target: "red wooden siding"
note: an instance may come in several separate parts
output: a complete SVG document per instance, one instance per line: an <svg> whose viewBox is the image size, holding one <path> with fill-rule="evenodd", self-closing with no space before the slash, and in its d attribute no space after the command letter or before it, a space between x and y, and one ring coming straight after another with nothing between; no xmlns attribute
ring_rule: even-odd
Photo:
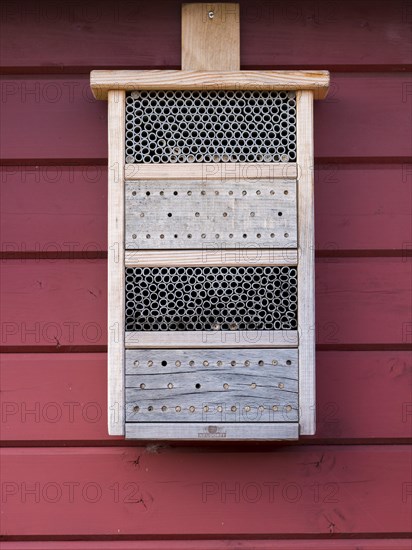
<svg viewBox="0 0 412 550"><path fill-rule="evenodd" d="M114 441L106 432L106 354L98 353L27 354L26 353L4 355L0 372L0 380L3 390L0 401L2 440L7 443L30 441L36 446L43 441L81 441L94 443ZM406 351L381 351L357 352L319 351L317 355L317 410L318 424L316 436L304 439L303 443L365 439L384 440L389 443L409 437L412 412L409 383L412 367L410 354Z"/></svg>
<svg viewBox="0 0 412 550"><path fill-rule="evenodd" d="M58 350L63 347L89 346L93 347L105 345L107 340L106 315L106 260L91 259L87 260L21 259L4 261L0 268L3 283L0 309L2 321L1 345L8 350L24 345L33 348L47 347ZM318 344L330 347L346 345L402 345L410 343L412 337L410 328L411 280L412 263L404 258L390 258L329 258L319 259L316 266L317 314L316 328Z"/></svg>
<svg viewBox="0 0 412 550"><path fill-rule="evenodd" d="M1 137L2 141L1 159L7 163L29 162L36 159L42 163L51 162L57 163L69 158L84 162L96 162L103 163L107 156L107 104L93 100L89 86L89 77L57 76L40 76L23 79L4 77L1 81L4 111ZM411 151L412 139L409 122L411 113L412 93L411 86L405 74L390 73L386 74L333 74L330 95L315 106L315 157L331 161L340 158L359 160L380 158L384 161L394 159L407 161Z"/></svg>
<svg viewBox="0 0 412 550"><path fill-rule="evenodd" d="M14 166L2 166L0 177L1 209L1 245L3 252L9 255L24 255L31 254L38 258L48 255L58 254L73 258L82 253L88 253L92 256L107 251L106 221L107 217L107 170L105 166L96 165L92 166ZM316 250L324 254L339 254L345 251L407 251L410 246L412 227L412 165L404 164L346 164L331 162L316 165L315 205L316 209Z"/></svg>
<svg viewBox="0 0 412 550"><path fill-rule="evenodd" d="M402 488L407 499L406 483L412 466L412 457L402 449L378 446L284 447L270 453L240 451L176 452L167 449L154 452L130 446L115 448L76 448L69 451L63 448L34 449L29 453L24 449L4 449L3 477L9 484L2 488L8 511L5 526L9 534L51 536L135 535L179 536L186 535L208 536L211 531L218 536L306 535L339 533L366 534L407 533L410 527L409 507L402 504ZM21 523L23 501L26 521ZM398 513L388 515L388 509L396 509Z"/></svg>
<svg viewBox="0 0 412 550"><path fill-rule="evenodd" d="M52 0L43 0L32 7L29 2L22 0L8 5L4 13L7 24L2 35L4 52L2 66L11 72L86 72L95 68L180 68L180 0L158 0L154 2L132 2L128 0L92 2L85 5L80 2L65 6L56 6ZM341 3L327 1L297 0L287 3L281 0L261 1L242 0L240 4L241 12L241 63L243 68L272 68L276 65L287 68L323 68L335 70L402 70L411 65L409 28L411 16L407 3L400 0L393 1L389 10L386 0L366 1L349 0Z"/></svg>
<svg viewBox="0 0 412 550"><path fill-rule="evenodd" d="M16 542L4 542L2 548L4 550L226 550L233 547L239 550L323 550L332 548L330 540L301 540L289 540L285 539L279 540L274 539L268 540L257 539L253 540L239 540L233 541L227 538L223 540L167 540L103 541L78 541L62 542L58 541L48 542L44 541ZM410 550L410 541L406 539L360 539L340 540L334 537L333 542L334 550L381 550Z"/></svg>
<svg viewBox="0 0 412 550"><path fill-rule="evenodd" d="M333 71L330 97L315 104L317 407L317 434L292 444L144 445L106 435L106 315L107 103L93 100L88 85L88 71L97 68L177 68L180 64L180 0L68 2L18 0L3 7L1 104L1 283L1 443L2 548L6 550L107 550L220 549L234 547L246 550L410 549L412 489L411 282L412 139L410 130L412 90L410 34L412 13L407 2L355 0L337 3L326 0L241 1L241 68L324 68Z"/></svg>

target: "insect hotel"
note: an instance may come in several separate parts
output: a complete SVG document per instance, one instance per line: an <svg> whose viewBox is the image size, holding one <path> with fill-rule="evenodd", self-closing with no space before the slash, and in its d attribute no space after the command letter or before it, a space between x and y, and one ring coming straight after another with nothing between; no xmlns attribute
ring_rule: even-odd
<svg viewBox="0 0 412 550"><path fill-rule="evenodd" d="M96 98L108 101L109 172L108 341L108 405L109 433L135 439L181 439L272 440L293 439L315 432L314 210L313 205L313 102L327 94L329 79L327 71L240 71L238 4L185 4L182 13L182 70L92 71L90 84Z"/></svg>

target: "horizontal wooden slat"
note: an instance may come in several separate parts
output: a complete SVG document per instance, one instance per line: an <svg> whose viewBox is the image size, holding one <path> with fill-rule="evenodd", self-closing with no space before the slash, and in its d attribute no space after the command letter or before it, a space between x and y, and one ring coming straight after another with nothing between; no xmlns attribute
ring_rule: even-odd
<svg viewBox="0 0 412 550"><path fill-rule="evenodd" d="M106 427L107 393L106 354L23 354L3 354L0 367L1 395L1 437L4 442L33 441L113 441L113 437L108 436ZM412 414L409 383L411 360L409 352L382 351L378 352L318 352L316 357L317 363L317 431L315 439L398 439L410 437Z"/></svg>
<svg viewBox="0 0 412 550"><path fill-rule="evenodd" d="M91 2L86 7L78 2L59 10L51 0L40 0L33 9L23 3L10 3L4 13L2 40L2 66L8 70L31 71L38 69L57 72L86 71L96 68L178 68L181 62L180 51L181 2L177 0L159 0L155 3L147 2L133 3L122 1L115 4ZM389 4L383 0L371 2L366 0L337 3L296 0L290 6L279 0L259 3L248 0L240 4L241 62L243 68L305 67L346 68L360 69L383 65L396 67L410 65L409 32L410 14L402 0L395 0ZM155 26L147 23L156 20Z"/></svg>
<svg viewBox="0 0 412 550"><path fill-rule="evenodd" d="M101 346L107 344L107 262L103 260L26 260L4 260L0 266L2 299L0 300L1 336L1 345L29 347L47 346L58 351L61 346Z"/></svg>
<svg viewBox="0 0 412 550"><path fill-rule="evenodd" d="M320 251L333 251L337 253L342 250L372 251L385 250L407 250L411 248L412 218L410 214L412 210L412 165L364 165L320 164L315 171L315 227L316 249Z"/></svg>
<svg viewBox="0 0 412 550"><path fill-rule="evenodd" d="M410 486L411 453L407 446L371 446L363 448L347 446L301 447L282 447L273 452L246 451L241 453L216 451L199 452L157 447L84 448L2 449L3 531L9 536L91 536L98 535L179 536L204 535L245 537L249 536L345 535L391 533L405 534L409 532L411 507Z"/></svg>
<svg viewBox="0 0 412 550"><path fill-rule="evenodd" d="M228 540L197 540L168 540L100 541L36 541L2 542L2 550L228 550ZM244 538L235 540L236 548L240 550L330 550L331 541L322 539L306 540L301 538L297 540L273 539L257 539L249 540ZM392 550L410 550L410 542L408 538L386 539L354 539L344 540L334 538L333 543L334 550Z"/></svg>
<svg viewBox="0 0 412 550"><path fill-rule="evenodd" d="M250 247L258 249L263 248L297 248L297 211L296 180L282 180L270 181L266 179L257 182L229 180L222 182L196 180L162 181L143 180L126 183L125 196L125 245L127 249L204 249L217 246L231 248Z"/></svg>
<svg viewBox="0 0 412 550"><path fill-rule="evenodd" d="M171 251L151 250L134 250L126 251L125 256L125 264L129 267L159 267L164 266L168 267L179 266L236 266L245 265L249 266L256 265L296 265L298 257L297 250L293 249L239 248L230 249L223 246L215 246L204 250L175 250Z"/></svg>
<svg viewBox="0 0 412 550"><path fill-rule="evenodd" d="M23 159L25 163L50 162L105 162L107 157L107 103L91 100L87 77L40 77L21 80L7 78L2 80L3 104L1 135L2 141L2 161L9 164L18 163ZM346 74L333 76L331 91L327 99L315 103L315 156L324 159L366 159L380 157L384 159L409 159L412 139L409 130L410 102L408 98L408 82L403 74L382 74L360 75Z"/></svg>
<svg viewBox="0 0 412 550"><path fill-rule="evenodd" d="M313 91L315 99L322 99L326 97L329 85L329 73L325 71L207 71L156 70L131 71L123 70L96 70L91 72L90 78L91 88L96 99L106 100L109 89L122 89L130 92L137 89L146 90L212 90L216 89L223 90L239 89L244 90L297 90L301 89Z"/></svg>
<svg viewBox="0 0 412 550"><path fill-rule="evenodd" d="M13 346L26 347L48 346L57 350L62 346L93 346L106 344L106 262L102 260L3 260L0 267L2 279L1 312L2 330L1 345L7 347ZM346 259L321 259L316 262L316 327L318 344L333 346L366 344L377 345L405 345L411 342L410 322L411 276L412 263L400 258L378 258ZM222 343L222 331L208 333L207 343L212 347ZM225 345L234 340L236 331L229 331ZM146 333L148 346L153 346L153 333ZM243 341L248 345L257 339L254 332L252 341L248 338ZM163 345L167 346L167 333L162 333ZM283 343L288 341L286 336Z"/></svg>
<svg viewBox="0 0 412 550"><path fill-rule="evenodd" d="M125 339L126 348L131 349L142 348L146 349L155 347L160 348L195 348L199 347L206 348L248 348L261 347L268 348L296 347L298 343L298 338L297 331L293 330L273 331L256 331L238 330L234 331L222 330L215 331L169 331L167 332L133 331L126 332Z"/></svg>
<svg viewBox="0 0 412 550"><path fill-rule="evenodd" d="M2 550L228 550L228 540L197 540L169 540L99 541L38 541L2 542ZM274 539L264 540L260 539L250 540L241 538L236 540L236 547L241 550L329 550L331 545L330 540L305 540L301 538L297 540ZM361 550L410 550L410 542L407 538L403 539L355 539L351 538L347 540L333 539L333 550L354 550L354 548Z"/></svg>
<svg viewBox="0 0 412 550"><path fill-rule="evenodd" d="M212 424L192 423L176 423L164 422L148 423L150 422L139 423L127 422L125 426L125 434L127 439L148 440L177 440L177 439L189 441L243 441L247 440L252 441L272 441L295 440L299 439L299 424L291 422L277 422L267 423L263 422L255 423L247 423L229 422L221 423L211 420Z"/></svg>
<svg viewBox="0 0 412 550"><path fill-rule="evenodd" d="M372 259L318 260L315 267L316 283L316 317L317 343L331 346L348 343L357 344L363 343L383 345L397 343L406 345L411 343L411 288L412 262L401 258L370 258Z"/></svg>
<svg viewBox="0 0 412 550"><path fill-rule="evenodd" d="M31 252L39 256L46 252L69 253L107 251L106 223L107 213L107 169L103 166L4 166L1 170L0 190L2 215L0 219L2 250L15 253ZM337 253L342 250L366 251L389 250L406 250L410 248L412 196L410 192L412 177L411 165L348 165L347 164L318 164L315 168L315 206L316 250ZM236 165L223 164L222 168L229 169Z"/></svg>
<svg viewBox="0 0 412 550"><path fill-rule="evenodd" d="M129 164L125 164L125 180L177 179L175 180L190 179L213 180L222 180L231 179L239 182L244 179L254 182L259 179L266 178L270 180L274 180L279 178L288 179L292 179L297 177L298 171L296 163L225 163L188 163L166 164L147 164L143 163Z"/></svg>
<svg viewBox="0 0 412 550"><path fill-rule="evenodd" d="M148 350L126 351L126 369L128 373L125 380L126 421L135 423L138 427L143 423L197 423L253 423L255 427L260 423L285 422L298 422L298 349L284 350L262 350L161 350ZM263 439L274 435L273 430L265 431L270 426L264 426L258 435ZM239 437L236 431L227 435ZM251 430L246 438L253 436Z"/></svg>
<svg viewBox="0 0 412 550"><path fill-rule="evenodd" d="M96 252L107 251L107 168L103 166L2 166L0 174L1 215L0 219L1 249L5 252L20 253L33 252L38 254L53 253L75 254L81 252Z"/></svg>

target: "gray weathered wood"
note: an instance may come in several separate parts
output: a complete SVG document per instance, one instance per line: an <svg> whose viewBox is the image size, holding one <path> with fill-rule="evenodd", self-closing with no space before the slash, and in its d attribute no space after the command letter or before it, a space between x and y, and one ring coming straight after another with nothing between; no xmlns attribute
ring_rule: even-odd
<svg viewBox="0 0 412 550"><path fill-rule="evenodd" d="M197 423L178 423L174 424L168 423L126 423L126 438L145 440L215 440L219 441L254 440L296 440L299 436L299 427L298 423L206 423L201 424Z"/></svg>
<svg viewBox="0 0 412 550"><path fill-rule="evenodd" d="M313 165L314 161L313 140L313 93L306 91L298 91L297 96L297 153L299 169L298 192L298 202L299 206L298 219L298 238L299 242L298 265L298 312L300 367L300 405L301 409L300 426L301 433L305 435L313 435L316 430L316 390L315 367L315 261L314 250L315 246L314 233L314 188Z"/></svg>
<svg viewBox="0 0 412 550"><path fill-rule="evenodd" d="M127 350L126 356L126 417L128 421L149 422L226 421L239 422L298 421L298 353L296 349L276 350L259 349L249 350L197 350Z"/></svg>
<svg viewBox="0 0 412 550"><path fill-rule="evenodd" d="M294 180L219 181L191 180L171 181L142 180L126 182L126 249L208 248L217 244L231 248L253 245L257 248L292 248L297 246L296 184Z"/></svg>
<svg viewBox="0 0 412 550"><path fill-rule="evenodd" d="M260 347L271 348L292 348L298 346L299 336L297 330L269 331L226 331L174 331L152 332L137 331L133 332L129 331L125 333L125 339L126 349L169 348L195 348L199 347L206 348L256 348Z"/></svg>
<svg viewBox="0 0 412 550"><path fill-rule="evenodd" d="M125 171L125 180L179 180L186 179L219 180L223 181L228 180L235 180L239 182L242 180L250 180L255 181L261 179L297 179L297 164L292 162L284 163L279 162L275 163L225 163L202 163L150 164L126 164L124 169Z"/></svg>
<svg viewBox="0 0 412 550"><path fill-rule="evenodd" d="M125 91L113 91L108 92L108 152L109 156L108 177L108 354L107 358L108 378L108 435L124 435L124 429L124 305L125 301L124 284L124 168L125 112Z"/></svg>
<svg viewBox="0 0 412 550"><path fill-rule="evenodd" d="M212 248L205 250L189 250L185 249L181 250L176 249L172 251L168 250L134 250L126 251L125 256L125 266L130 267L195 267L214 266L218 267L225 266L253 266L257 265L266 266L277 265L293 266L297 265L298 257L296 249L292 249L240 248L233 248L229 249L223 246L216 245Z"/></svg>

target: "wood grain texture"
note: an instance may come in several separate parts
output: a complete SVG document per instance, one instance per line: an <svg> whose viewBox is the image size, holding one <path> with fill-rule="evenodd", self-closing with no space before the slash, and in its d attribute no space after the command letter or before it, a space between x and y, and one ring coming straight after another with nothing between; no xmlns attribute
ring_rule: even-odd
<svg viewBox="0 0 412 550"><path fill-rule="evenodd" d="M124 541L119 540L115 541L40 541L2 542L3 550L228 550L228 540L197 540L162 540L154 541L146 540ZM257 539L237 539L236 543L238 550L323 550L330 549L330 540L307 540L301 539L295 540ZM336 550L351 550L355 548L363 550L410 550L410 541L406 539L352 539L344 540L335 539L332 546Z"/></svg>
<svg viewBox="0 0 412 550"><path fill-rule="evenodd" d="M74 4L66 9L56 9L53 0L40 0L32 10L25 2L8 4L3 22L2 43L2 67L9 71L72 73L76 71L87 73L92 69L123 68L179 68L181 61L180 31L181 27L181 0L131 3L126 0L119 0L116 4L101 2L90 2L85 9L82 4ZM381 70L386 67L390 70L401 70L410 65L409 24L410 14L402 0L394 0L390 5L385 1L352 0L342 3L323 1L294 0L293 5L286 6L282 0L257 3L253 0L242 0L240 13L241 39L241 65L246 69L297 68L324 68L336 70Z"/></svg>
<svg viewBox="0 0 412 550"><path fill-rule="evenodd" d="M247 423L298 422L298 350L292 350L160 350L127 350L126 355L126 422L147 423L187 422L216 423ZM264 439L266 426L258 434ZM270 431L266 434L268 440L274 432Z"/></svg>
<svg viewBox="0 0 412 550"><path fill-rule="evenodd" d="M125 164L125 176L126 180L174 179L193 179L226 181L228 179L239 181L245 178L251 181L256 181L263 178L266 178L272 181L279 178L286 179L293 179L297 177L297 163L240 163L200 163L156 164Z"/></svg>
<svg viewBox="0 0 412 550"><path fill-rule="evenodd" d="M0 171L0 197L1 211L0 222L1 250L5 252L20 253L33 252L38 254L51 253L77 254L82 253L100 253L107 250L107 168L100 166L86 166L3 166Z"/></svg>
<svg viewBox="0 0 412 550"><path fill-rule="evenodd" d="M119 532L124 535L155 536L233 536L239 538L265 536L330 535L332 530L340 535L386 534L391 533L407 536L410 530L411 498L401 501L407 490L412 458L408 446L369 446L365 447L335 446L282 447L273 452L245 451L241 453L210 449L206 452L189 452L185 449L142 447L80 448L8 449L2 449L2 481L8 497L4 504L3 530L9 536L118 536ZM26 496L24 507L26 521L22 522L22 490ZM39 499L26 492L30 489L41 491ZM179 494L179 513L176 514L176 494Z"/></svg>
<svg viewBox="0 0 412 550"><path fill-rule="evenodd" d="M181 32L182 40L181 62L182 70L221 71L235 71L240 69L240 27L239 4L235 3L225 3L209 4L203 3L191 4L182 4L182 28Z"/></svg>
<svg viewBox="0 0 412 550"><path fill-rule="evenodd" d="M231 442L239 441L244 442L245 440L257 442L260 441L272 441L297 440L299 436L299 427L298 423L284 423L280 422L268 423L249 423L229 422L221 423L212 421L212 424L204 423L172 423L168 422L144 423L127 422L125 427L126 439L150 440L159 441L165 440L206 441L233 441Z"/></svg>
<svg viewBox="0 0 412 550"><path fill-rule="evenodd" d="M175 267L184 266L188 267L201 266L239 266L244 265L248 266L257 265L296 265L298 256L297 251L292 249L239 248L230 249L225 246L219 246L215 245L211 248L202 250L175 250L171 251L143 250L134 250L126 251L125 256L125 264L129 267Z"/></svg>
<svg viewBox="0 0 412 550"><path fill-rule="evenodd" d="M315 230L316 250L339 252L343 250L369 251L390 250L407 250L410 246L412 230L412 218L409 214L412 210L412 171L410 165L383 164L369 165L346 165L333 163L315 166Z"/></svg>
<svg viewBox="0 0 412 550"><path fill-rule="evenodd" d="M315 282L314 227L314 184L313 167L314 163L313 148L313 96L311 92L300 90L297 94L297 161L299 168L299 174L297 187L298 193L298 263L297 267L298 275L298 304L299 350L299 403L301 412L299 422L302 435L314 435L316 426L316 379L315 350Z"/></svg>
<svg viewBox="0 0 412 550"><path fill-rule="evenodd" d="M107 411L109 435L122 435L124 431L124 371L125 289L124 266L125 218L124 158L125 154L125 93L121 91L110 91L108 97L108 148L109 152L108 177L108 288L107 296L108 304L108 409Z"/></svg>
<svg viewBox="0 0 412 550"><path fill-rule="evenodd" d="M82 252L107 251L107 169L103 166L2 166L0 178L1 212L0 222L2 251L21 253L31 252L39 255L49 252L77 253ZM412 172L408 164L342 164L338 162L315 165L315 230L316 250L338 254L343 251L363 252L385 250L407 250L412 230L412 195L411 190Z"/></svg>
<svg viewBox="0 0 412 550"><path fill-rule="evenodd" d="M34 165L45 162L56 163L69 161L80 164L98 162L106 165L107 153L106 129L107 105L103 102L94 101L90 96L88 77L32 77L19 80L3 78L4 102L1 132L2 143L1 160L9 164L24 162ZM364 161L381 157L381 162L398 159L398 163L409 162L411 143L409 127L410 105L405 75L392 73L384 75L380 74L360 75L347 74L334 76L328 99L315 103L315 156L327 161L341 158ZM39 135L37 127L42 127L43 131ZM39 90L32 95L30 90Z"/></svg>
<svg viewBox="0 0 412 550"><path fill-rule="evenodd" d="M31 442L38 445L43 441L78 441L98 443L113 441L113 437L107 435L106 411L107 407L107 355L103 353L52 354L36 353L20 353L16 354L4 354L1 359L0 377L1 387L1 438L4 443ZM377 439L398 440L410 438L412 411L410 407L410 375L412 367L410 353L405 351L347 352L328 351L317 353L317 421L316 436L301 439L301 444L306 444L313 440L331 440L335 441L356 440L366 443Z"/></svg>
<svg viewBox="0 0 412 550"><path fill-rule="evenodd" d="M81 346L101 346L107 344L107 261L101 260L4 260L0 266L1 284L0 316L2 329L1 342L2 347L15 346L25 348L40 348L46 345L51 350L59 351L62 346L74 347Z"/></svg>
<svg viewBox="0 0 412 550"><path fill-rule="evenodd" d="M332 346L346 342L357 343L377 343L382 346L395 342L404 345L411 344L411 322L410 315L412 262L401 258L370 258L372 259L329 260L319 260L316 265L316 331L317 343Z"/></svg>
<svg viewBox="0 0 412 550"><path fill-rule="evenodd" d="M106 262L102 260L3 260L0 268L2 280L1 295L2 347L39 348L44 346L58 350L62 346L100 346L107 343L106 326ZM316 293L317 343L330 346L371 345L404 345L410 343L411 263L399 258L325 258L316 261Z"/></svg>
<svg viewBox="0 0 412 550"><path fill-rule="evenodd" d="M234 331L222 330L215 331L172 331L156 332L142 331L126 332L125 341L127 349L168 348L217 348L253 348L257 347L274 348L296 347L298 343L298 332L294 330L272 331L246 331L238 330Z"/></svg>
<svg viewBox="0 0 412 550"><path fill-rule="evenodd" d="M312 90L317 99L324 99L328 93L329 85L329 71L261 71L189 70L185 71L165 70L150 70L138 71L112 70L107 71L95 70L90 73L90 86L95 98L101 100L107 99L108 90L116 89L128 91L141 90L230 90L238 89L243 90Z"/></svg>
<svg viewBox="0 0 412 550"><path fill-rule="evenodd" d="M223 183L213 181L191 180L168 180L150 181L140 180L136 182L127 182L125 190L125 249L201 249L221 247L230 248L250 247L254 249L267 248L297 248L297 215L296 182L292 180L260 180L256 182L227 180Z"/></svg>

